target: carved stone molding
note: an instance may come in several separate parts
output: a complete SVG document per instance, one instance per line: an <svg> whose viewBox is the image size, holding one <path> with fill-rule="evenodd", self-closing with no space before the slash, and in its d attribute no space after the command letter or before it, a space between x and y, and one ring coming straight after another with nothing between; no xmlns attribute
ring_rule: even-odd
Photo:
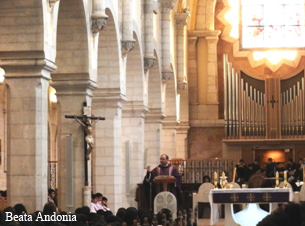
<svg viewBox="0 0 305 226"><path fill-rule="evenodd" d="M177 1L175 0L160 0L161 2L161 6L162 12L167 13L168 13L173 9L174 3Z"/></svg>
<svg viewBox="0 0 305 226"><path fill-rule="evenodd" d="M153 56L145 56L144 59L144 68L146 71L153 67L155 63L156 58Z"/></svg>
<svg viewBox="0 0 305 226"><path fill-rule="evenodd" d="M97 33L105 28L107 24L107 21L108 17L107 16L101 17L96 17L92 16L92 31L93 33Z"/></svg>
<svg viewBox="0 0 305 226"><path fill-rule="evenodd" d="M186 90L187 88L187 81L185 80L181 81L179 81L177 82L178 90Z"/></svg>
<svg viewBox="0 0 305 226"><path fill-rule="evenodd" d="M184 28L187 24L190 17L190 13L189 12L187 13L175 13L175 17L177 29L179 29L179 30Z"/></svg>
<svg viewBox="0 0 305 226"><path fill-rule="evenodd" d="M52 8L55 4L55 3L59 1L60 0L49 0L49 7Z"/></svg>
<svg viewBox="0 0 305 226"><path fill-rule="evenodd" d="M163 70L162 73L162 79L163 81L167 81L167 80L171 79L172 75L173 75L173 71L170 69L168 70Z"/></svg>
<svg viewBox="0 0 305 226"><path fill-rule="evenodd" d="M121 40L122 48L122 52L123 56L127 56L125 55L127 54L134 49L135 44L135 40Z"/></svg>

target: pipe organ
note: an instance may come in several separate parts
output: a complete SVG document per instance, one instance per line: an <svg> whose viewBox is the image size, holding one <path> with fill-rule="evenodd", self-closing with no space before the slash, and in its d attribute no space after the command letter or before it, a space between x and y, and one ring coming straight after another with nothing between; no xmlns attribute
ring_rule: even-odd
<svg viewBox="0 0 305 226"><path fill-rule="evenodd" d="M225 139L304 139L305 133L305 105L304 100L305 96L304 85L304 71L299 74L288 79L272 78L267 76L264 80L256 79L242 72L236 73L232 67L232 63L228 62L228 55L223 55L224 81L224 110L225 132Z"/></svg>

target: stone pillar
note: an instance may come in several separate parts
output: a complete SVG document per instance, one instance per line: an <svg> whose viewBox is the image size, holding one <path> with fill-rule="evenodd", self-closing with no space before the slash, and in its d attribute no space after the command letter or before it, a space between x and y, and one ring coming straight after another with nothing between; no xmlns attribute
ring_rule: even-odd
<svg viewBox="0 0 305 226"><path fill-rule="evenodd" d="M159 164L159 157L161 153L162 126L162 122L165 116L162 112L161 109L150 109L150 110L145 116L145 155L144 162L145 160L144 166L145 166L149 165L153 167Z"/></svg>
<svg viewBox="0 0 305 226"><path fill-rule="evenodd" d="M207 82L207 103L217 105L217 110L218 108L218 88L217 67L217 49L218 35L219 34L215 35L206 36L207 44L207 57L208 61L207 66L208 77Z"/></svg>
<svg viewBox="0 0 305 226"><path fill-rule="evenodd" d="M177 156L177 126L178 124L176 116L166 116L166 117L163 122L162 139L162 148L161 146L162 153L168 154L167 155L171 158L176 158Z"/></svg>
<svg viewBox="0 0 305 226"><path fill-rule="evenodd" d="M171 11L176 0L162 0L161 3L161 9L162 13L161 18L161 29L162 57L162 76L164 80L170 79L173 73L173 71L171 67L170 54L170 47L171 41L170 43L171 37Z"/></svg>
<svg viewBox="0 0 305 226"><path fill-rule="evenodd" d="M122 2L123 14L123 19L122 46L122 54L125 55L129 52L134 49L135 41L133 37L133 13L132 15L133 9L132 0L125 0Z"/></svg>
<svg viewBox="0 0 305 226"><path fill-rule="evenodd" d="M45 59L42 52L10 52L9 58L6 58L7 53L0 53L0 65L5 71L5 82L8 88L7 104L7 149L8 153L7 166L7 191L8 205L11 206L21 202L25 205L28 211L42 210L44 205L47 201L47 168L48 138L48 93L50 74L56 67L53 63Z"/></svg>
<svg viewBox="0 0 305 226"><path fill-rule="evenodd" d="M186 25L190 16L189 12L184 13L176 13L175 16L176 22L177 44L177 82L178 92L180 96L180 100L178 108L179 120L180 122L177 128L177 157L187 159L187 134L189 127L189 105L188 101L189 97L189 92L187 88L187 45Z"/></svg>
<svg viewBox="0 0 305 226"><path fill-rule="evenodd" d="M144 0L144 21L145 25L144 30L144 46L145 50L144 57L144 64L145 70L149 69L150 68L154 65L155 60L154 51L154 31L153 22L154 18L153 11L153 1L151 0Z"/></svg>
<svg viewBox="0 0 305 226"><path fill-rule="evenodd" d="M60 172L58 179L59 181L59 195L58 200L60 209L73 212L78 207L85 205L89 205L90 201L86 192L90 188L91 174L91 167L92 153L90 156L90 161L85 160L85 149L86 145L84 138L85 134L84 128L74 119L69 119L65 118L65 115L83 115L83 103L86 102L87 106L91 106L92 91L97 87L95 82L91 81L87 73L81 73L79 74L53 74L51 85L55 88L60 111L59 118L60 116L59 123L61 126L59 134L59 141L58 172ZM89 184L85 185L85 161L88 163L88 178ZM70 167L72 168L71 172L67 171ZM71 151L73 156L69 155ZM92 152L96 151L95 147ZM99 124L99 122L92 128Z"/></svg>
<svg viewBox="0 0 305 226"><path fill-rule="evenodd" d="M189 95L189 99L193 101L189 103L191 104L189 105L198 105L198 87L197 68L197 44L198 38L196 37L188 37L188 83Z"/></svg>
<svg viewBox="0 0 305 226"><path fill-rule="evenodd" d="M142 102L131 101L125 103L123 107L122 122L122 132L123 142L125 146L123 149L123 153L125 153L125 157L126 169L124 170L126 179L126 192L127 200L130 206L137 206L135 200L136 188L137 188L136 184L141 183L143 179L144 175L143 171L144 167L144 120L145 114L148 110L143 104Z"/></svg>
<svg viewBox="0 0 305 226"><path fill-rule="evenodd" d="M190 92L190 99L196 96L198 98L193 98L198 102L190 103L192 125L195 126L195 124L199 126L203 123L214 123L218 118L218 103L218 92L217 57L217 47L218 37L221 31L215 30L201 30L199 31L191 31L188 33L189 37L189 40L193 40L198 39L196 59L194 60L190 60L190 90L194 91L197 89L196 95L194 92ZM196 66L196 72L194 71Z"/></svg>
<svg viewBox="0 0 305 226"><path fill-rule="evenodd" d="M112 201L109 204L110 209L114 211L123 206L127 206L127 203L123 203L123 197L125 197L125 191L123 177L122 161L123 156L122 149L122 106L125 101L124 96L118 93L111 93L112 89L98 89L94 92L94 96L92 105L94 114L100 116L105 117L105 121L95 124L95 132L96 150L93 154L94 158L93 165L93 192L100 192Z"/></svg>
<svg viewBox="0 0 305 226"><path fill-rule="evenodd" d="M97 33L106 27L106 24L108 17L105 13L105 0L92 0L92 29L93 33Z"/></svg>

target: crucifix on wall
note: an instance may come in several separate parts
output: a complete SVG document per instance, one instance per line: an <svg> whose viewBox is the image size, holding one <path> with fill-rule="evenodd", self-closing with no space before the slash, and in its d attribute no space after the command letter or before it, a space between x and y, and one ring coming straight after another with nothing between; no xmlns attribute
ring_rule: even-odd
<svg viewBox="0 0 305 226"><path fill-rule="evenodd" d="M86 106L86 102L84 103L83 112L83 116L69 115L65 115L65 118L73 118L84 128L85 136L84 134L85 145L84 149L85 155L85 185L88 185L88 165L87 161L90 160L90 155L94 147L94 143L93 132L92 130L94 125L100 120L105 120L105 118L103 117L97 117L91 116L91 110L90 106ZM93 123L90 121L94 120L94 122Z"/></svg>

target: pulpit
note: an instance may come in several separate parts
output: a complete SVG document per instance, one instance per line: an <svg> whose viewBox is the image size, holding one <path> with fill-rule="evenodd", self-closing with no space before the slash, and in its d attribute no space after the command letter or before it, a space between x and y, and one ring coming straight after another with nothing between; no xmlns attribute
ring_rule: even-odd
<svg viewBox="0 0 305 226"><path fill-rule="evenodd" d="M162 187L163 191L168 191L168 184L172 184L176 182L176 181L175 177L171 176L161 175L159 176L158 176L154 178L154 182L157 184L162 184Z"/></svg>

